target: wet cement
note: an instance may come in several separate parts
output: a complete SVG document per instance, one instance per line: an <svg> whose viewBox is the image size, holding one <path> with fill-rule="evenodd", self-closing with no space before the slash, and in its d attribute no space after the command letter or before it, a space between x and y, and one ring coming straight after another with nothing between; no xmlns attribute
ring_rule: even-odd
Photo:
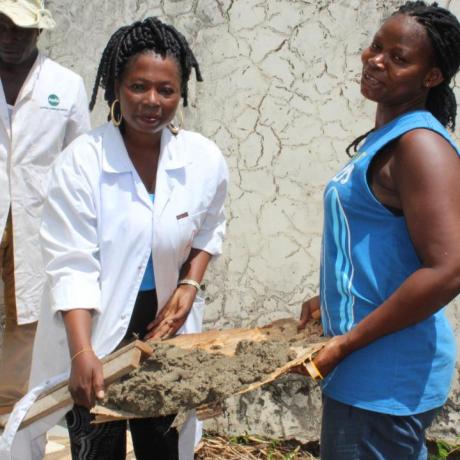
<svg viewBox="0 0 460 460"><path fill-rule="evenodd" d="M139 416L148 417L172 414L203 405L220 401L254 383L264 380L275 370L297 357L290 347L295 343L312 343L312 336L306 341L305 337L293 336L293 331L272 329L266 332L269 340L261 342L241 341L238 345L234 356L230 357L217 352L211 353L199 349L185 350L166 343L153 342L154 354L144 362L139 368L108 388L106 400L103 405L111 409L125 411Z"/></svg>
<svg viewBox="0 0 460 460"><path fill-rule="evenodd" d="M119 382L111 385L108 389L106 407L117 410L122 410L141 416L152 416L172 414L182 410L221 400L251 384L260 381L295 357L286 343L268 342L257 343L244 341L239 343L234 358L217 353L211 353L201 350L184 350L168 344L156 343L154 355L145 361L141 366Z"/></svg>

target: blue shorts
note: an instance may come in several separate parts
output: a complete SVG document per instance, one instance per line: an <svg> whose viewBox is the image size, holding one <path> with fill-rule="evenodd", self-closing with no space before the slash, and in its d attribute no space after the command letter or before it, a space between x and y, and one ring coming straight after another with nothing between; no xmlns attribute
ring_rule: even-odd
<svg viewBox="0 0 460 460"><path fill-rule="evenodd" d="M425 444L425 429L429 427L437 414L440 408L435 409L419 414L408 416L396 416L369 411L344 404L323 395L323 411L321 435L321 460L427 460L427 450Z"/></svg>

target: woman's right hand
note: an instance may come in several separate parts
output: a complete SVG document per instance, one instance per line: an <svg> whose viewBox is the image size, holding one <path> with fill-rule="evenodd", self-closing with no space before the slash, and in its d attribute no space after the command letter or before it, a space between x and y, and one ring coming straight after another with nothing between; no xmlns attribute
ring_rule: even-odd
<svg viewBox="0 0 460 460"><path fill-rule="evenodd" d="M93 351L87 351L76 356L72 362L70 378L69 379L69 390L76 405L82 406L90 409L95 405L96 399L103 399L105 394L104 391L104 384L102 364Z"/></svg>
<svg viewBox="0 0 460 460"><path fill-rule="evenodd" d="M80 405L89 409L94 406L96 399L102 399L104 396L104 383L102 366L101 362L97 357L91 347L92 310L88 309L72 309L67 311L63 311L62 315L68 338L69 348L69 352L72 357L71 362L71 371L69 381L69 390L76 405Z"/></svg>
<svg viewBox="0 0 460 460"><path fill-rule="evenodd" d="M308 321L312 319L321 319L320 300L320 296L315 296L302 303L300 319L298 325L298 330L304 329Z"/></svg>

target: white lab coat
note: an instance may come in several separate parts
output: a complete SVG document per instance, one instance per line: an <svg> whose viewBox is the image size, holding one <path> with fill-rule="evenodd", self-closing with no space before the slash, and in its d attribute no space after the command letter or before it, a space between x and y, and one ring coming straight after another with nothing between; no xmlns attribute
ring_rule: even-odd
<svg viewBox="0 0 460 460"><path fill-rule="evenodd" d="M23 85L13 109L11 124L8 114L8 109L2 85L0 83L0 190L0 236L3 232L10 207L12 212L13 225L16 303L18 324L32 323L38 319L38 313L44 278L39 239L39 231L43 203L46 193L48 173L53 162L61 151L75 138L90 129L88 106L85 89L81 77L41 54L39 54Z"/></svg>
<svg viewBox="0 0 460 460"><path fill-rule="evenodd" d="M155 205L151 203L149 196L127 153L119 130L111 124L107 124L80 137L65 150L54 165L43 215L41 234L47 278L34 349L30 387L35 387L53 376L70 371L70 360L65 330L60 311L78 308L93 309L92 347L100 358L113 351L125 334L150 253L152 252L159 312L176 289L180 269L187 258L192 247L204 250L213 255L220 254L225 228L223 208L227 190L228 174L226 163L215 144L198 134L182 130L176 137L167 130L163 130L155 194ZM180 434L179 449L180 459L192 459L196 428L195 418L188 420ZM200 332L201 328L204 301L198 297L180 333ZM50 418L52 425L62 413Z"/></svg>

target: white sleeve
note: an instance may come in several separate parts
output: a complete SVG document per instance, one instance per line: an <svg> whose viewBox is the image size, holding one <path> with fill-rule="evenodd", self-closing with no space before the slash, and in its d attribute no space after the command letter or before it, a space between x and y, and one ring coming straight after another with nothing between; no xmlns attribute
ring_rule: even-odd
<svg viewBox="0 0 460 460"><path fill-rule="evenodd" d="M222 254L222 245L225 234L226 223L224 211L224 203L227 195L228 181L228 169L224 159L219 151L220 160L218 167L215 193L209 207L206 212L206 216L201 227L193 239L192 246L194 248L203 250L214 256Z"/></svg>
<svg viewBox="0 0 460 460"><path fill-rule="evenodd" d="M93 193L88 179L79 167L72 160L78 161L78 155L72 158L68 154L72 152L63 152L63 160L55 163L50 180L48 193L44 208L40 232L43 256L48 285L50 290L51 308L54 312L79 308L100 311L101 303L100 282L100 265L97 232L97 219Z"/></svg>
<svg viewBox="0 0 460 460"><path fill-rule="evenodd" d="M87 94L84 85L83 81L79 76L76 99L71 109L70 115L67 123L65 136L64 139L63 149L73 141L74 139L90 130L90 119Z"/></svg>

